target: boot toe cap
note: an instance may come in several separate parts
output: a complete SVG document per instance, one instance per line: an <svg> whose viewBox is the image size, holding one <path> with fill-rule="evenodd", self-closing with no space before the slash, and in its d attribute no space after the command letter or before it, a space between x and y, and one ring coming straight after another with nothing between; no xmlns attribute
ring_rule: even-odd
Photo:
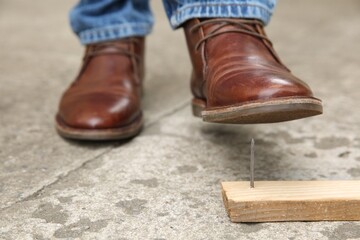
<svg viewBox="0 0 360 240"><path fill-rule="evenodd" d="M313 93L307 84L294 76L290 73L286 72L281 73L254 71L247 73L232 74L231 76L225 76L221 79L217 80L215 84L209 89L208 96L209 106L219 106L240 104L245 102L267 100L279 98L294 97L312 97Z"/></svg>
<svg viewBox="0 0 360 240"><path fill-rule="evenodd" d="M59 116L66 125L73 128L88 129L103 129L120 127L131 123L140 113L139 103L135 99L125 96L121 97L107 94L108 95L96 94L88 94L87 96L83 96L78 99L74 99L60 102Z"/></svg>

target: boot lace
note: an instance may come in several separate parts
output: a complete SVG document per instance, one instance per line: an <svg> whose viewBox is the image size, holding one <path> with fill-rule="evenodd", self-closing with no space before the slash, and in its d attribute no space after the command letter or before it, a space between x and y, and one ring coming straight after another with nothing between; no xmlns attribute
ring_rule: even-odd
<svg viewBox="0 0 360 240"><path fill-rule="evenodd" d="M247 34L254 37L261 39L270 52L279 63L288 70L288 68L284 65L275 51L272 43L270 39L268 38L263 30L264 25L261 21L253 19L238 19L220 18L214 19L204 20L200 22L191 27L190 32L196 31L205 25L210 24L220 24L216 28L212 29L209 33L197 42L194 48L197 51L203 43L204 43L209 39L225 33L240 33ZM223 26L224 27L229 25L236 26L237 28L223 30Z"/></svg>

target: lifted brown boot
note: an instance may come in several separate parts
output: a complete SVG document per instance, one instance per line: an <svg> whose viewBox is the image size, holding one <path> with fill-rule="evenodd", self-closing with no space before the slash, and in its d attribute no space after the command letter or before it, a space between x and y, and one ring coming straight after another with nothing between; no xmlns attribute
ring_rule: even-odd
<svg viewBox="0 0 360 240"><path fill-rule="evenodd" d="M185 23L184 28L193 68L191 87L194 96L193 103L193 112L195 116L202 117L204 121L210 122L242 124L251 123L270 123L286 121L322 114L322 101L314 97L312 92L308 85L293 75L290 71L281 61L272 46L264 31L262 22L257 20L217 18L217 19L193 19Z"/></svg>

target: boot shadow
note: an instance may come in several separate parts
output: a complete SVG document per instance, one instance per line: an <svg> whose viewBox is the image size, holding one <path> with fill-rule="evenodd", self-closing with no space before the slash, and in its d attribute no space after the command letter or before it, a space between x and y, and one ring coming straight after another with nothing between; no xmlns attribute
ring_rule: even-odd
<svg viewBox="0 0 360 240"><path fill-rule="evenodd" d="M284 150L274 141L267 141L260 138L259 133L256 129L256 125L236 125L214 124L205 124L200 130L203 137L218 147L219 147L220 161L224 174L222 181L236 181L249 180L250 172L250 142L253 137L255 141L255 180L281 180L281 172L286 167L286 163L284 163L283 152Z"/></svg>

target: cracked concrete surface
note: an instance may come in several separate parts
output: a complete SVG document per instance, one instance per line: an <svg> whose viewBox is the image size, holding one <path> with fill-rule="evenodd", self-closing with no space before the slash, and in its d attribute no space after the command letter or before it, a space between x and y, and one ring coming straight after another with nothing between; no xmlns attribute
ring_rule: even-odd
<svg viewBox="0 0 360 240"><path fill-rule="evenodd" d="M7 35L1 39L0 62L0 125L0 239L360 239L360 222L303 222L248 224L232 224L225 213L220 194L220 181L248 179L249 138L253 137L257 140L256 155L256 179L263 180L360 179L360 96L358 92L360 75L360 27L360 4L358 0L335 1L280 1L272 22L267 30L282 58L297 75L307 81L324 102L324 116L280 124L235 126L207 124L191 116L189 103L191 98L189 88L190 64L181 30L172 33L165 18L160 1L152 1L157 22L153 34L148 38L147 65L144 104L146 126L141 135L131 141L106 143L82 143L64 140L57 136L53 128L53 118L61 92L71 82L79 67L82 49L68 28L67 11L75 1L36 0L0 1L0 30Z"/></svg>

